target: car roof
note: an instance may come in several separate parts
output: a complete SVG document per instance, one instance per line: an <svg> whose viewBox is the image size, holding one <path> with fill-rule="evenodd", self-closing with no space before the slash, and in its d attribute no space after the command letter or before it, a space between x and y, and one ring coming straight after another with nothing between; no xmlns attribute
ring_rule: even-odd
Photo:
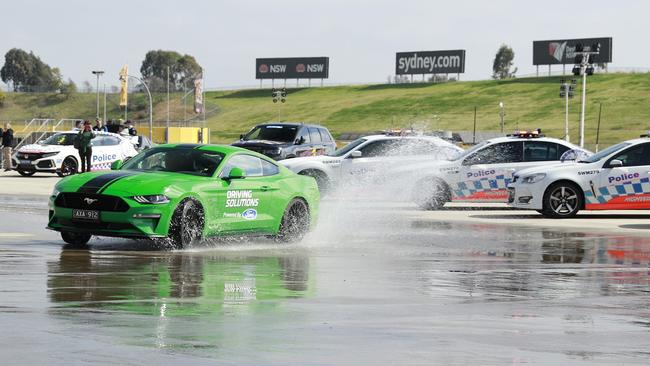
<svg viewBox="0 0 650 366"><path fill-rule="evenodd" d="M514 141L535 141L550 142L559 143L565 145L573 147L571 148L587 150L564 140L556 138L548 137L528 137L508 136L505 137L499 137L487 140L486 139L487 144L491 144L503 142Z"/></svg>
<svg viewBox="0 0 650 366"><path fill-rule="evenodd" d="M93 131L94 134L97 135L113 136L122 138L133 137L131 136L125 136L115 133L100 131ZM59 131L54 134L77 134L81 131L79 130L72 130L68 131Z"/></svg>
<svg viewBox="0 0 650 366"><path fill-rule="evenodd" d="M225 154L229 154L241 152L248 153L257 156L266 157L262 155L248 149L228 145L216 144L185 143L177 143L175 144L161 144L156 146L156 148L162 147L163 148L180 148L197 149L207 151L219 152Z"/></svg>
<svg viewBox="0 0 650 366"><path fill-rule="evenodd" d="M418 139L439 140L444 140L439 137L435 136L421 135L413 135L405 136L391 135L378 134L374 135L362 136L361 138L368 140L372 140L399 139Z"/></svg>
<svg viewBox="0 0 650 366"><path fill-rule="evenodd" d="M261 123L256 125L255 127L262 126L283 126L300 127L304 126L309 127L315 127L322 128L327 130L327 128L323 126L315 124L306 123L298 122L281 122L275 123L271 122L267 122L265 123Z"/></svg>
<svg viewBox="0 0 650 366"><path fill-rule="evenodd" d="M637 138L625 141L623 142L626 142L634 144L642 143L646 142L650 142L650 138L648 137L640 137L642 138Z"/></svg>

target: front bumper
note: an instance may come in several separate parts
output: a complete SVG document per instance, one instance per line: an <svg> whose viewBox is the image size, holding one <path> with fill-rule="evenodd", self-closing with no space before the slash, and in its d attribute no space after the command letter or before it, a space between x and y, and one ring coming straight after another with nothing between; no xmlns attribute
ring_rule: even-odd
<svg viewBox="0 0 650 366"><path fill-rule="evenodd" d="M542 197L538 194L534 194L529 185L517 184L510 184L508 187L508 205L512 207L524 209L541 210L542 208Z"/></svg>
<svg viewBox="0 0 650 366"><path fill-rule="evenodd" d="M50 158L43 158L35 160L18 159L14 157L12 159L12 169L17 170L27 171L29 172L33 171L40 172L48 172L53 173L57 171L58 167L54 159Z"/></svg>
<svg viewBox="0 0 650 366"><path fill-rule="evenodd" d="M72 211L77 207L62 207L55 204L56 196L51 196L50 203L49 217L47 228L56 231L62 231L88 234L100 236L136 238L163 238L168 236L169 224L173 210L171 202L166 204L158 205L146 205L140 204L128 198L121 198L126 204L124 211L113 211L99 210L99 222L72 219ZM89 209L89 207L79 207L79 209Z"/></svg>

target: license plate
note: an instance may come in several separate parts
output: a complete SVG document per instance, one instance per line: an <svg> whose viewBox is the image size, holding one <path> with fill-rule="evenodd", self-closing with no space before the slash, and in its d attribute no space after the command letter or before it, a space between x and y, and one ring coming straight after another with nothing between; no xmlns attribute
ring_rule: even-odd
<svg viewBox="0 0 650 366"><path fill-rule="evenodd" d="M21 165L31 165L31 161L29 160L20 160L19 163Z"/></svg>
<svg viewBox="0 0 650 366"><path fill-rule="evenodd" d="M100 216L99 211L95 210L91 210L73 209L72 214L72 218L76 220L80 220L91 221L99 222L100 220Z"/></svg>

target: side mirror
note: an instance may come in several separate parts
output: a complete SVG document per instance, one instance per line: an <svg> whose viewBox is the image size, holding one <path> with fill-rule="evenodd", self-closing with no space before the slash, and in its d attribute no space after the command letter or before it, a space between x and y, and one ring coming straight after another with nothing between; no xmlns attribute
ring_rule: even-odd
<svg viewBox="0 0 650 366"><path fill-rule="evenodd" d="M304 136L303 138L302 136L297 139L296 139L294 144L297 145L301 145L305 143L305 141Z"/></svg>
<svg viewBox="0 0 650 366"><path fill-rule="evenodd" d="M230 171L227 177L227 180L239 179L243 179L247 176L246 175L245 171L240 168L236 167L233 167Z"/></svg>
<svg viewBox="0 0 650 366"><path fill-rule="evenodd" d="M121 160L115 160L111 165L111 170L118 170L122 167L123 163L123 161Z"/></svg>
<svg viewBox="0 0 650 366"><path fill-rule="evenodd" d="M361 151L355 150L357 151L352 151L350 157L353 158L361 158L362 156L363 155Z"/></svg>
<svg viewBox="0 0 650 366"><path fill-rule="evenodd" d="M242 140L244 139L244 135L242 134L240 134L239 139Z"/></svg>
<svg viewBox="0 0 650 366"><path fill-rule="evenodd" d="M609 161L609 167L613 168L622 167L623 167L623 162L620 160L616 159Z"/></svg>

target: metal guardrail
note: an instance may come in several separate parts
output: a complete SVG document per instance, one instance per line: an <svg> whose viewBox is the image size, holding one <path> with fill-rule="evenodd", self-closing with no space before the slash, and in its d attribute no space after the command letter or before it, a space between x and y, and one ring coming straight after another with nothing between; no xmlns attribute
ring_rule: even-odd
<svg viewBox="0 0 650 366"><path fill-rule="evenodd" d="M26 143L29 144L39 141L48 134L52 132L56 132L59 127L67 122L72 122L72 127L74 127L74 122L81 120L79 119L61 119L57 121L53 119L33 119L28 123L27 123L23 129L16 134L22 135L20 142L13 148L17 150ZM38 128L34 131L29 131L30 127L36 123L40 124Z"/></svg>

